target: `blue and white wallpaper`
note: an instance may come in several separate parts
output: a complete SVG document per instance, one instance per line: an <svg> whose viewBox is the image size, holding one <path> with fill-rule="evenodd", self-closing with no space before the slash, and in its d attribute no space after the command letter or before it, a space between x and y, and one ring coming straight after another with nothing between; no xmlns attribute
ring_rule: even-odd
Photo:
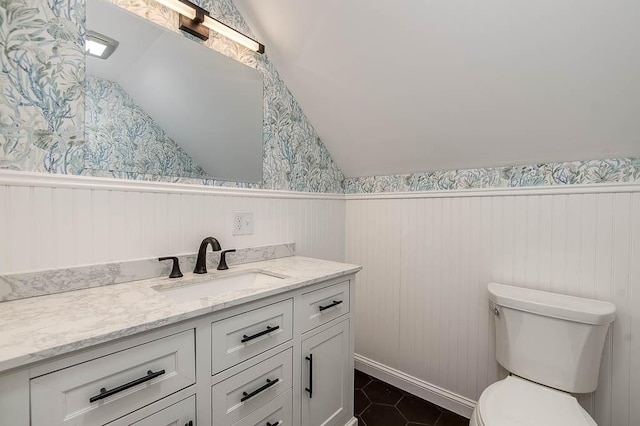
<svg viewBox="0 0 640 426"><path fill-rule="evenodd" d="M113 170L112 164L126 162L137 156L131 152L118 159L105 158L110 152L123 152L130 143L114 135L113 141L120 145L109 150L105 143L97 151L85 141L84 103L92 102L83 95L84 73L83 44L85 12L85 0L3 0L0 4L0 62L2 66L0 77L0 168L57 173L111 176L132 179L159 180L229 186L260 187L254 184L218 181L188 177L163 177L156 173L167 167L177 170L180 166L149 162L144 169L105 172L94 169ZM264 135L263 188L302 191L342 193L344 177L266 55L259 55L214 33L205 45L264 72ZM115 3L177 32L177 14L152 0L111 0ZM197 3L223 22L247 34L252 34L230 0L202 0ZM170 162L180 161L176 152L170 150ZM150 159L136 158L139 164ZM161 152L166 146L156 147Z"/></svg>
<svg viewBox="0 0 640 426"><path fill-rule="evenodd" d="M640 158L625 158L587 161L579 161L477 169L442 171L385 176L376 176L345 179L345 193L368 193L418 191L475 189L486 188L499 188L600 183L640 182Z"/></svg>
<svg viewBox="0 0 640 426"><path fill-rule="evenodd" d="M0 167L17 170L54 171L66 173L68 168L82 161L76 149L83 141L83 126L84 116L82 87L84 76L83 32L82 28L85 14L83 3L77 1L53 0L3 0L0 4L0 89Z"/></svg>
<svg viewBox="0 0 640 426"><path fill-rule="evenodd" d="M174 141L166 133L134 100L119 84L93 76L87 76L85 82L85 119L84 168L98 170L112 170L134 172L144 171L153 175L184 177L207 177L206 172ZM77 174L82 174L84 170L76 170Z"/></svg>

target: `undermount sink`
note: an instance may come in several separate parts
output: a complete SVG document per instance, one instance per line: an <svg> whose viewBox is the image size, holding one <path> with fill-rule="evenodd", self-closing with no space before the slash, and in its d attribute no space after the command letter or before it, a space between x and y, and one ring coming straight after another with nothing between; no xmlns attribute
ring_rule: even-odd
<svg viewBox="0 0 640 426"><path fill-rule="evenodd" d="M179 286L178 287L160 286L153 287L153 289L171 298L177 302L185 302L218 295L229 292L257 287L287 278L288 277L262 272L264 271L251 271L229 276L217 278L211 280Z"/></svg>

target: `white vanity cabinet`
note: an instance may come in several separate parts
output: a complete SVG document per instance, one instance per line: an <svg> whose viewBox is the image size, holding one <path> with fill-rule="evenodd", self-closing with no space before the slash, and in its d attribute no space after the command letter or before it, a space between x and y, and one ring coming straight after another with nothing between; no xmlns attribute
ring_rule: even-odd
<svg viewBox="0 0 640 426"><path fill-rule="evenodd" d="M280 293L65 355L0 374L0 425L25 426L93 425L124 426L350 426L358 424L353 416L353 349L354 275L347 275Z"/></svg>

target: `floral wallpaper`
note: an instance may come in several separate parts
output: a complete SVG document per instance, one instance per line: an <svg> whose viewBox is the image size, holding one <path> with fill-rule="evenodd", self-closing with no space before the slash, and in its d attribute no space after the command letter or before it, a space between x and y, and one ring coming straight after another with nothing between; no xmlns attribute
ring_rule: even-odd
<svg viewBox="0 0 640 426"><path fill-rule="evenodd" d="M84 4L78 1L58 0L0 0L0 94L0 167L18 170L55 171L65 173L68 167L81 161L74 148L82 144L84 116L82 86L84 74L83 34Z"/></svg>
<svg viewBox="0 0 640 426"><path fill-rule="evenodd" d="M560 185L598 183L640 182L640 158L615 159L566 162L463 170L441 171L385 176L376 176L345 179L345 193L365 193L469 189L490 188L523 187L546 185Z"/></svg>
<svg viewBox="0 0 640 426"><path fill-rule="evenodd" d="M266 55L259 55L213 32L205 45L262 72L264 76L263 185L184 177L164 177L154 173L159 170L105 172L92 169L96 162L105 161L105 146L96 152L84 136L84 104L92 102L83 94L84 74L83 40L84 36L85 0L0 0L0 123L0 168L19 170L115 177L203 184L317 192L342 193L344 177L308 120ZM110 0L116 4L177 32L178 14L151 0ZM250 30L230 0L202 0L194 2L225 23L249 35Z"/></svg>
<svg viewBox="0 0 640 426"><path fill-rule="evenodd" d="M119 84L93 76L85 76L85 142L82 146L84 153L84 167L97 170L142 171L152 175L187 177L207 177L206 172L175 142L165 132L133 99ZM80 175L84 170L77 170Z"/></svg>

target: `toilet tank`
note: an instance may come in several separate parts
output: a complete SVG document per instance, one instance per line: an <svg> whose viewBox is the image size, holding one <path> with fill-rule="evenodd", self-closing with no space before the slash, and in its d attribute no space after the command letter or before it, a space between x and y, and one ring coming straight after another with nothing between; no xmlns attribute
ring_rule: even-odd
<svg viewBox="0 0 640 426"><path fill-rule="evenodd" d="M614 320L616 309L612 303L498 284L490 283L488 287L491 310L494 314L496 333L496 359L503 367L514 374L534 382L571 393L587 393L596 390L603 347L609 325Z"/></svg>

